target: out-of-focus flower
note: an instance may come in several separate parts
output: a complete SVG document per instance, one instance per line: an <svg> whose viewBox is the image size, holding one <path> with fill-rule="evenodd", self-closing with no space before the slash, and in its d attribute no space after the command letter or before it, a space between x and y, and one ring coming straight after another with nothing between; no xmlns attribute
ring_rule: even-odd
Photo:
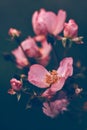
<svg viewBox="0 0 87 130"><path fill-rule="evenodd" d="M33 57L34 58L40 57L41 55L39 51L39 48L33 38L29 37L28 38L24 40L21 44L22 47L27 56L31 58Z"/></svg>
<svg viewBox="0 0 87 130"><path fill-rule="evenodd" d="M12 88L8 90L8 94L15 95L16 93Z"/></svg>
<svg viewBox="0 0 87 130"><path fill-rule="evenodd" d="M20 91L22 87L22 82L21 81L16 79L17 78L12 78L10 81L11 86L13 90L18 91Z"/></svg>
<svg viewBox="0 0 87 130"><path fill-rule="evenodd" d="M12 88L8 90L8 93L12 95L13 95L17 94L15 93L21 90L22 88L22 82L21 81L16 79L17 78L12 78L10 81L11 87Z"/></svg>
<svg viewBox="0 0 87 130"><path fill-rule="evenodd" d="M78 26L73 19L70 19L68 23L65 23L64 29L63 34L64 32L64 37L70 38L74 38L77 37L78 33Z"/></svg>
<svg viewBox="0 0 87 130"><path fill-rule="evenodd" d="M52 34L56 36L58 34L63 30L64 24L66 17L66 12L62 10L59 10L57 15L54 13L50 11L46 11L45 9L40 9L40 11L35 11L32 17L32 21L33 29L36 35L41 35L39 34L47 35L48 33Z"/></svg>
<svg viewBox="0 0 87 130"><path fill-rule="evenodd" d="M50 58L50 53L52 49L52 47L50 43L49 44L45 38L42 42L41 40L41 45L42 45L40 49L39 47L39 49L41 56L35 59L38 61L36 62L44 66L48 65Z"/></svg>
<svg viewBox="0 0 87 130"><path fill-rule="evenodd" d="M83 43L82 39L84 38L80 36L79 38L78 35L78 26L74 20L72 19L70 19L68 23L65 23L64 28L64 32L63 30L64 36L65 37L61 39L64 41L64 38L68 39L66 38L72 39L70 40L79 44L82 44Z"/></svg>
<svg viewBox="0 0 87 130"><path fill-rule="evenodd" d="M10 28L8 32L8 33L12 38L17 37L19 37L21 33L20 31L14 28Z"/></svg>
<svg viewBox="0 0 87 130"><path fill-rule="evenodd" d="M20 69L24 67L29 65L29 61L28 60L24 54L24 53L21 47L19 45L19 47L15 49L11 52L15 57L16 59L15 60L18 68L20 68Z"/></svg>
<svg viewBox="0 0 87 130"><path fill-rule="evenodd" d="M64 58L60 63L60 65L58 69L57 70L53 70L50 72L46 70L43 66L36 64L37 65L33 65L30 67L30 71L28 73L28 81L34 85L40 88L48 88L42 95L42 97L51 98L57 91L61 90L64 84L66 79L70 76L72 76L73 72L73 66L72 68L73 60L70 56L69 58Z"/></svg>
<svg viewBox="0 0 87 130"><path fill-rule="evenodd" d="M76 96L77 95L81 93L83 89L81 88L76 88L75 91Z"/></svg>
<svg viewBox="0 0 87 130"><path fill-rule="evenodd" d="M78 95L84 90L81 88L79 88L78 84L74 84L75 94Z"/></svg>
<svg viewBox="0 0 87 130"><path fill-rule="evenodd" d="M79 68L81 68L81 62L78 60L76 63L76 67Z"/></svg>
<svg viewBox="0 0 87 130"><path fill-rule="evenodd" d="M67 99L56 99L58 100L48 102L44 102L43 105L43 109L42 107L44 114L45 114L50 117L53 118L55 117L62 112L67 110L67 106L69 103Z"/></svg>
<svg viewBox="0 0 87 130"><path fill-rule="evenodd" d="M12 51L12 53L15 57L16 59L17 67L22 68L29 65L29 62L27 58L31 58L35 59L36 62L44 66L45 66L49 63L50 57L50 53L52 49L51 43L50 45L44 37L44 40L40 41L41 45L41 47L40 47L37 45L35 40L33 39L35 38L28 37L28 38L24 40L21 44L21 46L20 46L16 49Z"/></svg>

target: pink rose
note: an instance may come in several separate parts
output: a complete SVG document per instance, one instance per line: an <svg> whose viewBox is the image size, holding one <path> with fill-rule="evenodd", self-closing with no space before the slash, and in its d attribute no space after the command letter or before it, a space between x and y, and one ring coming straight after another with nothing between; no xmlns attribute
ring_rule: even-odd
<svg viewBox="0 0 87 130"><path fill-rule="evenodd" d="M46 11L45 9L40 9L40 11L35 11L32 17L32 21L33 29L36 34L36 35L40 35L41 34L46 35L48 33L55 35L59 34L63 29L65 20L66 18L66 12L62 10L59 10L58 14L57 15L54 13L50 11Z"/></svg>
<svg viewBox="0 0 87 130"><path fill-rule="evenodd" d="M28 81L34 85L40 88L48 88L44 93L43 91L42 97L51 98L57 91L61 90L64 85L64 84L66 80L69 76L72 76L73 72L73 66L72 68L73 60L70 56L70 58L64 58L60 63L60 65L58 69L57 70L53 70L50 72L46 70L43 66L37 64L33 65L30 67L30 71L28 73Z"/></svg>
<svg viewBox="0 0 87 130"><path fill-rule="evenodd" d="M65 37L69 38L73 38L77 37L78 33L78 26L73 19L70 19L68 23L65 23L64 30L63 32Z"/></svg>
<svg viewBox="0 0 87 130"><path fill-rule="evenodd" d="M21 81L14 78L13 77L10 81L11 86L14 91L20 91L22 87L22 82Z"/></svg>

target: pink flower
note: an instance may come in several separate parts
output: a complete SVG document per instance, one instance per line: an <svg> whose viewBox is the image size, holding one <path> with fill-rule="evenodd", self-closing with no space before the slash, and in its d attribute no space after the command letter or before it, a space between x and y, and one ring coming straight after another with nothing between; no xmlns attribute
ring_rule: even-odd
<svg viewBox="0 0 87 130"><path fill-rule="evenodd" d="M38 63L44 66L47 66L49 62L50 58L50 53L52 49L52 47L50 43L49 44L45 38L42 42L41 40L41 45L42 45L40 49L39 47L39 49L41 56L37 58L36 59L37 63Z"/></svg>
<svg viewBox="0 0 87 130"><path fill-rule="evenodd" d="M20 91L22 87L22 82L21 81L14 78L13 77L10 81L11 86L14 91Z"/></svg>
<svg viewBox="0 0 87 130"><path fill-rule="evenodd" d="M32 17L32 21L33 29L36 34L37 35L41 34L46 35L48 33L55 35L59 34L63 29L65 20L66 18L66 12L62 10L59 10L58 14L57 15L54 13L50 11L46 11L45 9L40 9L40 11L35 11Z"/></svg>
<svg viewBox="0 0 87 130"><path fill-rule="evenodd" d="M37 61L36 62L44 66L45 66L49 63L50 57L50 53L52 49L52 48L51 44L48 43L45 37L43 38L45 39L41 39L41 37L39 42L41 43L41 47L39 47L36 43L35 38L28 37L26 40L21 43L21 45L24 51L28 57L33 58Z"/></svg>
<svg viewBox="0 0 87 130"><path fill-rule="evenodd" d="M73 66L72 68L73 60L70 56L70 58L64 58L60 63L60 65L58 69L57 70L53 70L50 72L46 70L43 66L37 64L33 65L30 67L30 71L28 73L28 81L34 85L40 88L48 88L42 95L42 97L51 98L57 91L61 90L64 84L66 79L70 76L72 76L73 72Z"/></svg>
<svg viewBox="0 0 87 130"><path fill-rule="evenodd" d="M55 117L60 113L67 110L67 108L66 108L69 103L67 99L57 99L57 100L49 102L44 102L43 105L43 109L42 107L44 114L45 114L50 117L53 118Z"/></svg>
<svg viewBox="0 0 87 130"><path fill-rule="evenodd" d="M20 35L22 33L14 28L10 28L8 32L8 34L12 37L16 37L14 36L19 37Z"/></svg>
<svg viewBox="0 0 87 130"><path fill-rule="evenodd" d="M35 59L36 62L43 65L44 66L45 66L49 63L50 57L50 53L52 49L51 43L50 45L44 37L44 40L40 41L41 45L41 47L39 47L36 43L35 39L30 37L28 37L28 38L24 40L21 44L21 46L20 46L16 49L11 52L15 57L16 59L17 66L18 68L22 68L29 65L30 64L27 58L29 58L27 57Z"/></svg>
<svg viewBox="0 0 87 130"><path fill-rule="evenodd" d="M15 56L16 60L17 67L21 69L22 68L30 64L29 63L29 62L23 52L23 51L20 46L19 47L11 52L14 56Z"/></svg>
<svg viewBox="0 0 87 130"><path fill-rule="evenodd" d="M24 51L28 57L31 57L36 58L41 56L40 51L39 53L39 48L36 43L34 39L30 37L29 37L21 43L21 47L22 46Z"/></svg>
<svg viewBox="0 0 87 130"><path fill-rule="evenodd" d="M78 26L73 19L70 19L68 23L65 23L64 30L63 32L65 37L69 38L73 38L77 37L78 33Z"/></svg>

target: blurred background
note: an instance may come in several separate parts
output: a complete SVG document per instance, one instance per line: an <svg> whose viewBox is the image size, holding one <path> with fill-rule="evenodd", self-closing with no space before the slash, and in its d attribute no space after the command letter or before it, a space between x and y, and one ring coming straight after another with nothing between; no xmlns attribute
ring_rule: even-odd
<svg viewBox="0 0 87 130"><path fill-rule="evenodd" d="M63 9L66 10L67 14L67 22L70 18L74 19L79 26L79 34L77 35L84 36L84 45L77 45L75 44L69 52L69 55L74 57L76 61L77 60L80 59L82 63L82 65L87 66L87 42L86 44L87 38L87 0L75 0L77 1L69 0L0 0L0 130L52 130L87 130L87 105L85 111L80 110L79 108L84 104L82 103L87 101L87 96L79 99L72 102L71 109L71 111L65 113L60 115L56 118L52 119L46 116L42 113L41 109L37 108L35 109L25 110L26 103L27 99L24 95L20 101L21 102L17 102L16 96L12 96L7 93L7 89L8 90L10 86L9 81L12 77L15 72L17 72L16 66L13 63L5 61L2 55L2 52L13 50L12 49L16 46L8 40L8 31L10 27L17 28L15 29L21 30L25 37L29 35L33 36L34 34L32 27L31 21L32 15L33 14L35 10L39 10L41 8L45 8L46 10L50 10L55 12L56 14L59 9ZM83 82L79 81L79 82L84 89L87 90L87 81L86 78ZM76 108L72 108L73 105Z"/></svg>

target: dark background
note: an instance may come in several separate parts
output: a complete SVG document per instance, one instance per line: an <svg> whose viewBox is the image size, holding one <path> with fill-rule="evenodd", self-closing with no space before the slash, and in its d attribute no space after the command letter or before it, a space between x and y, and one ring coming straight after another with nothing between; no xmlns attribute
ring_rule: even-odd
<svg viewBox="0 0 87 130"><path fill-rule="evenodd" d="M8 39L8 31L10 27L13 27L18 29L22 31L22 33L26 36L30 35L33 36L34 34L32 28L31 21L32 15L35 10L38 10L43 7L47 10L50 10L55 12L56 14L59 9L63 9L66 10L67 14L67 21L71 18L75 19L75 20L79 26L79 35L84 36L84 45L74 45L71 50L70 49L69 55L73 56L76 60L80 59L81 60L83 65L87 66L87 46L86 42L87 38L87 0L36 0L0 0L0 130L52 130L87 130L87 112L86 112L79 110L79 115L77 109L84 103L82 102L87 100L87 97L76 100L72 102L72 105L76 107L75 109L71 108L71 112L66 112L63 114L54 119L51 119L43 114L41 110L41 109L38 108L30 110L25 110L26 100L27 102L27 97L23 96L20 102L17 102L17 100L15 96L7 95L7 91L10 86L9 81L13 75L17 70L14 64L7 62L3 59L2 52L7 51L9 51L14 48L14 44L13 46ZM86 90L87 84L87 82L85 78L85 81L81 83Z"/></svg>

